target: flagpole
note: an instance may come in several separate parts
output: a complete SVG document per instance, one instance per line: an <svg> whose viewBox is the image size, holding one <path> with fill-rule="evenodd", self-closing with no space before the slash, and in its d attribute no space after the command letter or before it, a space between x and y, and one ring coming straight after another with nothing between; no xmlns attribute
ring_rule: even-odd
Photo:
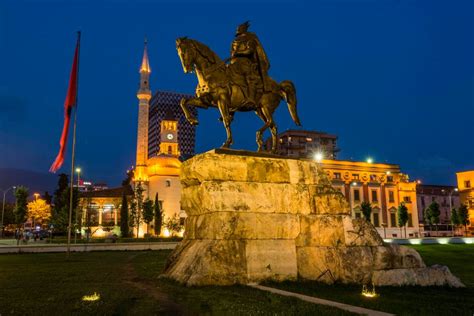
<svg viewBox="0 0 474 316"><path fill-rule="evenodd" d="M79 30L77 33L77 46L78 52L77 61L76 84L76 94L75 107L73 108L74 112L73 138L72 147L71 167L70 180L70 203L69 208L68 227L67 232L68 230L67 245L67 257L69 260L70 253L71 231L72 220L73 202L73 179L74 175L75 155L76 131L76 124L78 105L79 78L80 42L81 37L81 33Z"/></svg>

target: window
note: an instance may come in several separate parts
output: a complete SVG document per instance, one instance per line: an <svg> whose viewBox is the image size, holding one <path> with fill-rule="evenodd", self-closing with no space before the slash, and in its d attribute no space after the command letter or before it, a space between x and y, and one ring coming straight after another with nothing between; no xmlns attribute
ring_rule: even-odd
<svg viewBox="0 0 474 316"><path fill-rule="evenodd" d="M387 176L387 182L393 182L393 176Z"/></svg>
<svg viewBox="0 0 474 316"><path fill-rule="evenodd" d="M394 203L395 201L394 195L394 191L390 190L389 193L389 201L390 203Z"/></svg>
<svg viewBox="0 0 474 316"><path fill-rule="evenodd" d="M361 213L360 212L356 212L355 214L355 218L361 218Z"/></svg>
<svg viewBox="0 0 474 316"><path fill-rule="evenodd" d="M434 196L432 196L432 202L435 202L436 201L436 197Z"/></svg>
<svg viewBox="0 0 474 316"><path fill-rule="evenodd" d="M165 182L165 186L168 187L172 186L171 185L171 181L170 180L166 180Z"/></svg>
<svg viewBox="0 0 474 316"><path fill-rule="evenodd" d="M390 221L391 227L395 227L397 226L396 223L396 214L395 212L391 212L390 215Z"/></svg>
<svg viewBox="0 0 474 316"><path fill-rule="evenodd" d="M354 189L353 194L354 192L354 201L360 201L360 190L358 189Z"/></svg>
<svg viewBox="0 0 474 316"><path fill-rule="evenodd" d="M408 227L413 227L413 225L412 214L410 213L408 213Z"/></svg>
<svg viewBox="0 0 474 316"><path fill-rule="evenodd" d="M354 180L359 180L359 174L352 174Z"/></svg>
<svg viewBox="0 0 474 316"><path fill-rule="evenodd" d="M411 203L411 199L410 196L404 196L404 198L403 199L405 203Z"/></svg>
<svg viewBox="0 0 474 316"><path fill-rule="evenodd" d="M421 198L421 204L424 208L425 204L425 199L423 195Z"/></svg>
<svg viewBox="0 0 474 316"><path fill-rule="evenodd" d="M334 179L341 179L341 173L339 172L335 172L334 175Z"/></svg>
<svg viewBox="0 0 474 316"><path fill-rule="evenodd" d="M378 213L373 213L373 223L375 227L379 227L380 226L379 217L379 213L377 212Z"/></svg>
<svg viewBox="0 0 474 316"><path fill-rule="evenodd" d="M464 180L464 184L465 188L470 188L471 187L471 183L470 180L466 180L465 182Z"/></svg>
<svg viewBox="0 0 474 316"><path fill-rule="evenodd" d="M171 156L172 152L172 147L170 144L168 147L168 154L170 154Z"/></svg>
<svg viewBox="0 0 474 316"><path fill-rule="evenodd" d="M376 190L372 190L371 193L372 202L378 202L378 192Z"/></svg>

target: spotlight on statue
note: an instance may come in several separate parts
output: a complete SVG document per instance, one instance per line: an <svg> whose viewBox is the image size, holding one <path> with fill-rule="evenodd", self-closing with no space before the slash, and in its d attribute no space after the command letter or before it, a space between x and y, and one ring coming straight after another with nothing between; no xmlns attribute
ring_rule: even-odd
<svg viewBox="0 0 474 316"><path fill-rule="evenodd" d="M367 285L363 285L362 292L361 291L362 296L369 298L374 298L380 296L376 293L375 289L375 285L373 283L372 285L372 289L369 289Z"/></svg>
<svg viewBox="0 0 474 316"><path fill-rule="evenodd" d="M82 300L85 301L96 301L100 299L100 294L97 294L95 291L94 294L90 295L87 295L83 296Z"/></svg>

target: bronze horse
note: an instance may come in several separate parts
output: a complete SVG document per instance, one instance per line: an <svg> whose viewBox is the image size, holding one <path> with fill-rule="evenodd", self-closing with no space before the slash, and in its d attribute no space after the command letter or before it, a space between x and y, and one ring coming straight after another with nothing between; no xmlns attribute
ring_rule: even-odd
<svg viewBox="0 0 474 316"><path fill-rule="evenodd" d="M287 102L290 114L296 125L301 126L297 113L297 107L296 91L292 82L287 80L283 81L279 84L269 77L265 78L267 91L259 90L257 94L255 104L248 104L244 92L246 88L234 83L238 80L231 79L237 74L209 48L198 41L186 38L178 38L176 42L177 50L185 73L195 72L198 79L198 85L196 89L196 97L189 99L182 99L180 104L187 119L192 125L197 125L198 121L190 112L188 107L192 106L200 108L217 107L219 111L227 133L227 138L222 147L229 148L233 141L232 137L231 124L236 111L254 111L263 120L264 124L256 133L256 141L258 145L258 151L262 151L263 143L262 136L265 130L270 128L272 137L272 152L276 152L277 138L277 127L272 115L283 99Z"/></svg>

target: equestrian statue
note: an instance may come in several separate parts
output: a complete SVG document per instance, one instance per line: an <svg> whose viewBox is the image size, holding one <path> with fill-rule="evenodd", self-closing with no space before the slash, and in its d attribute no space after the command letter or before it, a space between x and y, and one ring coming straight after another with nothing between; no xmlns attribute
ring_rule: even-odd
<svg viewBox="0 0 474 316"><path fill-rule="evenodd" d="M286 80L278 84L267 74L270 66L267 56L256 34L248 31L249 22L245 22L239 26L231 46L231 56L224 61L207 46L195 40L184 37L176 39L177 50L185 73L195 72L198 79L198 85L196 89L196 97L188 99L183 98L180 104L187 119L192 125L197 125L198 121L189 110L189 106L206 109L213 106L218 108L227 133L227 138L222 147L229 148L233 141L232 136L231 125L235 112L242 112L255 111L265 124L256 132L256 140L259 152L263 150L263 133L269 128L272 136L272 152L276 153L277 139L277 126L272 115L283 99L287 102L290 114L295 124L301 126L297 113L297 102L295 85L290 81Z"/></svg>

